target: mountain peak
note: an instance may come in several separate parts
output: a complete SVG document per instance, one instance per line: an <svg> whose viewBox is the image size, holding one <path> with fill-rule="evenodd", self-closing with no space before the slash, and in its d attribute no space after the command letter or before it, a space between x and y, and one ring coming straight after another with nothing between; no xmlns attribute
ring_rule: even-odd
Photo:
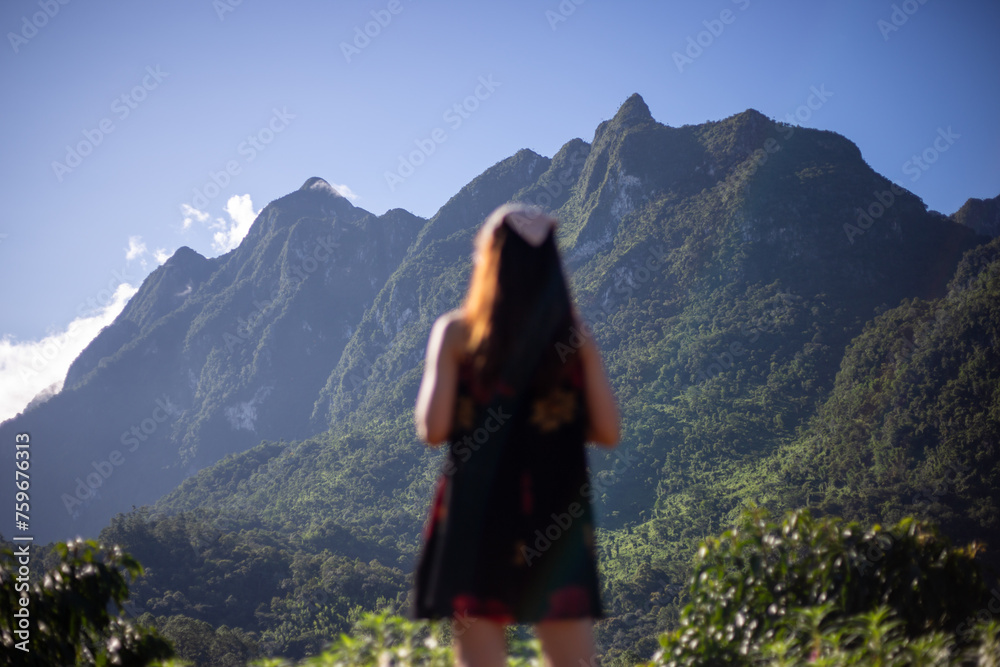
<svg viewBox="0 0 1000 667"><path fill-rule="evenodd" d="M613 120L614 123L622 125L631 126L653 121L649 108L639 93L633 93L620 107Z"/></svg>
<svg viewBox="0 0 1000 667"><path fill-rule="evenodd" d="M341 197L342 195L324 179L320 177L309 177L299 189L299 191L319 190L328 192L336 196Z"/></svg>
<svg viewBox="0 0 1000 667"><path fill-rule="evenodd" d="M978 233L994 237L1000 236L1000 196L990 199L983 199L971 198L956 212L950 216L952 220L972 229Z"/></svg>
<svg viewBox="0 0 1000 667"><path fill-rule="evenodd" d="M753 108L748 108L747 110L736 115L736 117L746 119L755 122L764 122L768 123L773 122L768 117L759 111Z"/></svg>
<svg viewBox="0 0 1000 667"><path fill-rule="evenodd" d="M208 260L204 256L187 246L181 246L175 251L171 257L166 260L163 265L167 267L186 266L196 263L200 264Z"/></svg>
<svg viewBox="0 0 1000 667"><path fill-rule="evenodd" d="M762 113L751 107L746 110L732 115L720 122L728 123L739 132L746 132L757 133L770 128L775 124L772 120Z"/></svg>

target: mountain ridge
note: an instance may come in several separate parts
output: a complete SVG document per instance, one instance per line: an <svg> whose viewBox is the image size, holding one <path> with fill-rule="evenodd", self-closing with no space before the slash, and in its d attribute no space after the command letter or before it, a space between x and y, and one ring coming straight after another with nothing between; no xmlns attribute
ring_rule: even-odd
<svg viewBox="0 0 1000 667"><path fill-rule="evenodd" d="M375 217L324 188L309 187L265 205L238 248L210 260L184 247L148 276L118 318L95 338L69 368L65 390L0 426L0 431L22 429L52 443L54 456L48 471L44 462L35 465L40 489L48 484L50 500L35 505L50 538L67 531L96 531L115 513L140 502L149 503L178 484L187 475L227 453L248 448L264 437L307 436L309 399L296 401L293 397L319 389L346 339L343 328L351 326L407 249L424 220L399 210ZM117 450L131 474L92 475ZM315 311L306 304L327 300L334 310ZM138 447L129 432L145 423L149 432L141 432ZM351 290L329 290L345 280L353 284ZM292 377L283 377L283 369L297 369ZM165 413L159 408L160 402L172 407ZM87 440L79 446L81 429Z"/></svg>
<svg viewBox="0 0 1000 667"><path fill-rule="evenodd" d="M308 436L266 437L188 476L151 507L116 516L101 534L150 560L150 574L136 585L136 602L161 622L183 617L240 630L288 656L313 652L346 627L354 605L407 610L407 585L443 454L417 441L412 414L428 332L437 315L458 305L468 283L473 235L494 205L516 198L548 208L561 220L558 237L574 298L602 351L624 418L618 451L589 450L606 614L596 631L605 655L651 656L659 633L677 623L691 556L702 539L720 533L745 506L802 507L880 521L906 511L938 519L958 537L1000 538L994 507L981 499L997 489L997 463L989 447L980 448L978 464L937 486L946 463L963 460L978 435L991 436L994 425L954 398L967 391L991 401L989 361L996 247L972 227L928 210L921 200L869 168L856 144L834 133L775 122L752 110L700 125L669 127L653 120L640 96L633 96L595 130L592 142L572 138L550 159L525 149L495 164L458 191L429 221L402 212L373 217L313 188L276 202L238 251L193 294L213 305L174 312L191 358L212 359L195 379L221 398L202 401L204 420L221 419L221 429L177 427L192 447L220 449L234 407L236 423L265 423L267 406L284 397L283 411L309 416L296 426ZM351 243L353 233L399 233L410 240L375 285L356 274L326 288L293 278L318 231L343 234L335 242L377 254L379 246ZM314 313L335 310L331 292L370 287L351 317L321 327ZM292 368L297 358L310 359L314 390L295 393L265 366ZM306 322L341 351L319 359L316 340L300 335ZM161 347L171 344L169 319L159 325ZM910 408L919 412L924 434L904 417ZM227 356L224 333L240 338ZM954 313L945 324L936 324L936 311ZM313 279L333 264L318 262Z"/></svg>
<svg viewBox="0 0 1000 667"><path fill-rule="evenodd" d="M299 651L344 628L348 606L334 622L295 603L321 578L326 590L341 590L319 565L327 558L368 562L400 607L442 454L418 443L411 420L428 333L435 317L459 304L468 281L473 235L489 210L513 198L540 205L560 218L558 238L574 297L603 351L624 418L619 454L590 450L600 550L609 619L598 630L603 645L649 652L652 638L678 614L685 564L698 539L718 532L748 502L779 506L801 500L868 513L863 503L837 505L836 493L810 472L781 458L814 456L813 446L860 446L848 432L833 443L816 436L821 409L848 414L849 397L878 383L883 366L863 354L866 326L895 341L911 303L936 303L965 284L982 304L995 289L981 278L994 253L976 226L929 211L920 199L869 168L856 144L838 134L776 122L751 109L708 124L671 127L655 122L641 96L634 95L595 130L592 142L571 138L549 159L525 148L483 171L426 220L396 208L378 217L333 194L317 176L264 208L238 249L208 261L186 253L142 287L129 314L77 361L73 385L0 429L61 422L94 437L74 453L68 432L40 430L37 436L65 453L70 475L38 482L56 500L100 471L123 437L146 437L112 473L74 519L51 520L50 530L94 529L131 504L121 480L134 476L154 507L114 518L104 532L157 560L138 596L147 609L240 627ZM209 594L181 582L166 555L194 567L217 568L263 543L276 544L273 585L231 591L220 574ZM962 515L969 499L953 493L938 516L963 516L963 531L996 531L983 504L980 518ZM915 463L899 464L896 498L931 474ZM961 330L935 337L935 350L962 355ZM867 477L832 469L867 499L875 497ZM888 457L902 436L890 434L877 448ZM305 640L277 628L314 628ZM933 447L915 439L913 458ZM234 609L262 609L261 615L238 615Z"/></svg>
<svg viewBox="0 0 1000 667"><path fill-rule="evenodd" d="M971 198L957 211L949 217L956 222L972 229L978 233L993 237L1000 236L1000 195L991 199L985 199Z"/></svg>

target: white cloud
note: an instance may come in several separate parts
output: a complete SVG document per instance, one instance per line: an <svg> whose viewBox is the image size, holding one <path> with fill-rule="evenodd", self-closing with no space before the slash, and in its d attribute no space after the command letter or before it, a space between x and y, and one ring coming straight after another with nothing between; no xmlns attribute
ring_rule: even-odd
<svg viewBox="0 0 1000 667"><path fill-rule="evenodd" d="M225 253L237 247L241 242L248 232L259 212L254 210L250 194L230 196L224 209L228 216L228 220L219 216L214 221L210 221L210 214L204 211L199 210L186 203L179 205L184 218L182 225L184 230L188 229L195 223L204 223L213 236L212 243L212 249L220 254ZM161 260L157 254L157 261Z"/></svg>
<svg viewBox="0 0 1000 667"><path fill-rule="evenodd" d="M167 252L165 248L159 248L154 251L154 257L159 265L163 264L169 259L172 254Z"/></svg>
<svg viewBox="0 0 1000 667"><path fill-rule="evenodd" d="M206 222L210 217L208 213L198 210L186 203L185 203L180 206L183 217L182 226L183 229L188 229L195 221L200 222Z"/></svg>
<svg viewBox="0 0 1000 667"><path fill-rule="evenodd" d="M335 184L331 184L336 191L342 196L352 202L358 200L359 196L352 191L348 185L344 184L337 184L333 183Z"/></svg>
<svg viewBox="0 0 1000 667"><path fill-rule="evenodd" d="M213 236L213 249L221 253L227 252L237 247L246 235L259 212L254 212L250 194L231 196L227 202L225 209L230 218L229 222L217 217L216 222L212 224L211 228L217 230Z"/></svg>
<svg viewBox="0 0 1000 667"><path fill-rule="evenodd" d="M56 393L61 390L68 368L72 362L105 326L109 325L120 313L137 288L127 283L120 283L109 301L96 313L78 318L70 323L64 331L51 334L39 340L20 342L7 335L0 339L0 421L13 417L25 407L39 393Z"/></svg>
<svg viewBox="0 0 1000 667"><path fill-rule="evenodd" d="M310 185L310 189L329 190L336 194L345 198L352 202L357 200L360 197L352 191L350 187L344 184L329 183L322 179L318 179Z"/></svg>
<svg viewBox="0 0 1000 667"><path fill-rule="evenodd" d="M126 250L126 260L131 261L147 253L147 247L142 241L140 236L130 236L128 242L129 244Z"/></svg>

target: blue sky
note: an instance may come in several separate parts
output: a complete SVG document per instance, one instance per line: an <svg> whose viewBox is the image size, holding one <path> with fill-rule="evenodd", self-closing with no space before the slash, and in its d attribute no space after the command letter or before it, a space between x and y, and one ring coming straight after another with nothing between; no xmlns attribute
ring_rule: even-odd
<svg viewBox="0 0 1000 667"><path fill-rule="evenodd" d="M999 3L994 0L820 1L711 0L658 2L554 0L465 3L408 0L340 1L192 0L88 3L81 0L9 0L0 7L0 88L3 92L0 179L0 420L17 412L35 392L60 381L69 363L158 263L183 244L211 257L240 241L255 212L312 176L324 177L374 214L399 206L428 218L470 179L523 147L551 157L569 138L591 139L598 123L611 117L630 94L640 92L658 121L673 126L718 120L752 107L774 118L838 132L855 142L871 167L915 193L934 209L951 214L968 198L1000 195ZM952 138L925 170L913 164L948 129ZM423 145L412 171L399 166Z"/></svg>

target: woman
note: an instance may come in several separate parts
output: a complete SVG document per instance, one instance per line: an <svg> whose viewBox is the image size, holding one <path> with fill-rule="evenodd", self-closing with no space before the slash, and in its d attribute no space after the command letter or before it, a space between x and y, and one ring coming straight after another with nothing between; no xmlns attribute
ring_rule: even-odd
<svg viewBox="0 0 1000 667"><path fill-rule="evenodd" d="M451 443L434 500L416 575L416 617L424 618L452 617L458 665L505 665L505 623L534 623L549 665L595 664L592 620L601 616L584 443L588 441L613 447L619 439L619 413L597 348L573 309L555 243L556 220L524 204L507 204L492 212L476 237L473 274L463 307L441 316L432 328L415 413L419 435L431 445Z"/></svg>

